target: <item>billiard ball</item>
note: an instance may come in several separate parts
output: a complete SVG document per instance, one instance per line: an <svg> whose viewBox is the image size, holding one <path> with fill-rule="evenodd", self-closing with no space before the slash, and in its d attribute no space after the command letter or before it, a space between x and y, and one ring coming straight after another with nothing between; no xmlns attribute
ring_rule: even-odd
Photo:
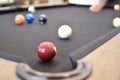
<svg viewBox="0 0 120 80"><path fill-rule="evenodd" d="M37 54L39 58L43 61L50 61L55 57L57 50L56 52L56 48L55 45L51 42L46 42L48 41L44 42L43 42L40 44L39 45L37 48Z"/></svg>
<svg viewBox="0 0 120 80"><path fill-rule="evenodd" d="M15 24L20 25L24 23L25 22L25 18L24 15L20 14L19 14L17 15L16 15L14 19L15 23Z"/></svg>
<svg viewBox="0 0 120 80"><path fill-rule="evenodd" d="M31 13L35 13L36 11L35 7L31 5L31 6L28 7L28 12Z"/></svg>
<svg viewBox="0 0 120 80"><path fill-rule="evenodd" d="M114 7L115 12L116 11L120 11L120 5L119 4L115 4Z"/></svg>
<svg viewBox="0 0 120 80"><path fill-rule="evenodd" d="M63 25L59 27L58 30L58 34L59 38L64 39L69 39L71 37L72 33L72 28L68 25Z"/></svg>
<svg viewBox="0 0 120 80"><path fill-rule="evenodd" d="M33 14L28 14L25 16L26 22L31 23L33 22L35 18Z"/></svg>
<svg viewBox="0 0 120 80"><path fill-rule="evenodd" d="M45 14L41 14L43 15L40 15L38 19L40 24L45 24L47 22L47 18Z"/></svg>
<svg viewBox="0 0 120 80"><path fill-rule="evenodd" d="M112 23L115 28L116 28L120 27L120 17L117 17L113 19Z"/></svg>

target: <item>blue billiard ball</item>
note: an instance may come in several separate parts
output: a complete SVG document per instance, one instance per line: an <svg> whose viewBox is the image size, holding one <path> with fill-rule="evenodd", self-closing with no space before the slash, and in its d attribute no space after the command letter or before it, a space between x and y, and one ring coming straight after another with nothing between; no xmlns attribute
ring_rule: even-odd
<svg viewBox="0 0 120 80"><path fill-rule="evenodd" d="M27 14L25 17L27 23L32 23L33 22L35 18L33 14Z"/></svg>
<svg viewBox="0 0 120 80"><path fill-rule="evenodd" d="M40 15L38 19L40 24L45 24L47 22L47 18L46 15L42 14L43 15Z"/></svg>

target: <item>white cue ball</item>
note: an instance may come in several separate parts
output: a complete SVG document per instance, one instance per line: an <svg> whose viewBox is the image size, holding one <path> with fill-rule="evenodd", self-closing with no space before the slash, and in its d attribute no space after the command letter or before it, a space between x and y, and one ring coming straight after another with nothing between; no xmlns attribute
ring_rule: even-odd
<svg viewBox="0 0 120 80"><path fill-rule="evenodd" d="M28 12L33 13L37 12L36 11L36 10L34 6L31 6L28 8Z"/></svg>
<svg viewBox="0 0 120 80"><path fill-rule="evenodd" d="M64 25L60 26L58 30L58 34L59 38L64 39L70 38L72 34L72 28L68 25Z"/></svg>
<svg viewBox="0 0 120 80"><path fill-rule="evenodd" d="M114 18L112 22L114 27L116 28L120 27L120 18L119 17L115 17L117 18Z"/></svg>

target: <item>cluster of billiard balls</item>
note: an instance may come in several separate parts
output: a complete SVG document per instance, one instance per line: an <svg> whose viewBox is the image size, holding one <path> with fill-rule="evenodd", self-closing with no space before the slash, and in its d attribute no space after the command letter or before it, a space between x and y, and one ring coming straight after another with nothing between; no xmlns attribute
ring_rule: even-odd
<svg viewBox="0 0 120 80"><path fill-rule="evenodd" d="M37 54L39 58L43 61L51 61L55 56L57 52L57 50L55 46L52 42L43 42L39 44L37 48ZM72 33L72 28L68 25L63 25L59 27L58 30L58 35L60 39L69 39L71 37ZM25 20L26 19L26 20L28 23L32 23L33 19L34 21L34 16L31 14L26 15L26 18L24 18L24 16L22 15L17 15L15 18L15 23L18 24L23 24ZM45 16L41 16L43 17L39 17L39 22L42 24L46 23L47 20L46 20Z"/></svg>
<svg viewBox="0 0 120 80"><path fill-rule="evenodd" d="M33 13L37 12L36 11L35 7L34 6L30 6L28 9L28 11L29 13L25 16L21 14L16 15L14 19L15 23L15 24L20 25L24 23L26 21L28 23L32 23L35 19L35 17ZM41 14L38 18L38 20L40 23L41 24L45 24L47 22L47 18L45 14Z"/></svg>
<svg viewBox="0 0 120 80"><path fill-rule="evenodd" d="M47 42L43 42L38 45L37 50L37 54L39 58L43 61L48 61L52 60L55 56L57 52L57 50L54 44L51 42L45 41ZM28 13L29 12L24 18L24 15L20 14L16 15L14 19L15 20L15 24L20 25L24 23L26 20L27 23L31 23L35 20L35 16L32 14L35 13L36 10L35 10L34 6L30 6L28 9ZM71 37L72 33L72 28L68 25L63 25L59 27L58 30L58 35L60 39L69 39ZM40 24L45 24L47 22L47 18L45 14L43 14L39 16L38 20Z"/></svg>
<svg viewBox="0 0 120 80"><path fill-rule="evenodd" d="M16 15L14 19L15 24L20 25L26 22L29 23L33 23L34 19L35 21L35 16L31 13L29 13L25 16L21 14ZM47 22L47 18L45 14L41 14L38 18L39 23L41 24L45 24Z"/></svg>

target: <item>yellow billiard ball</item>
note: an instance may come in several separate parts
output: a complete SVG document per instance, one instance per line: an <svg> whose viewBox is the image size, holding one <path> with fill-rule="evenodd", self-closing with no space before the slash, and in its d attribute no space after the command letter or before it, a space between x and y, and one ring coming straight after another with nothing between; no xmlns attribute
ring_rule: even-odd
<svg viewBox="0 0 120 80"><path fill-rule="evenodd" d="M114 4L114 10L116 11L120 11L120 5L116 4L115 6Z"/></svg>
<svg viewBox="0 0 120 80"><path fill-rule="evenodd" d="M112 23L115 28L116 28L120 27L120 17L117 17L113 19Z"/></svg>

